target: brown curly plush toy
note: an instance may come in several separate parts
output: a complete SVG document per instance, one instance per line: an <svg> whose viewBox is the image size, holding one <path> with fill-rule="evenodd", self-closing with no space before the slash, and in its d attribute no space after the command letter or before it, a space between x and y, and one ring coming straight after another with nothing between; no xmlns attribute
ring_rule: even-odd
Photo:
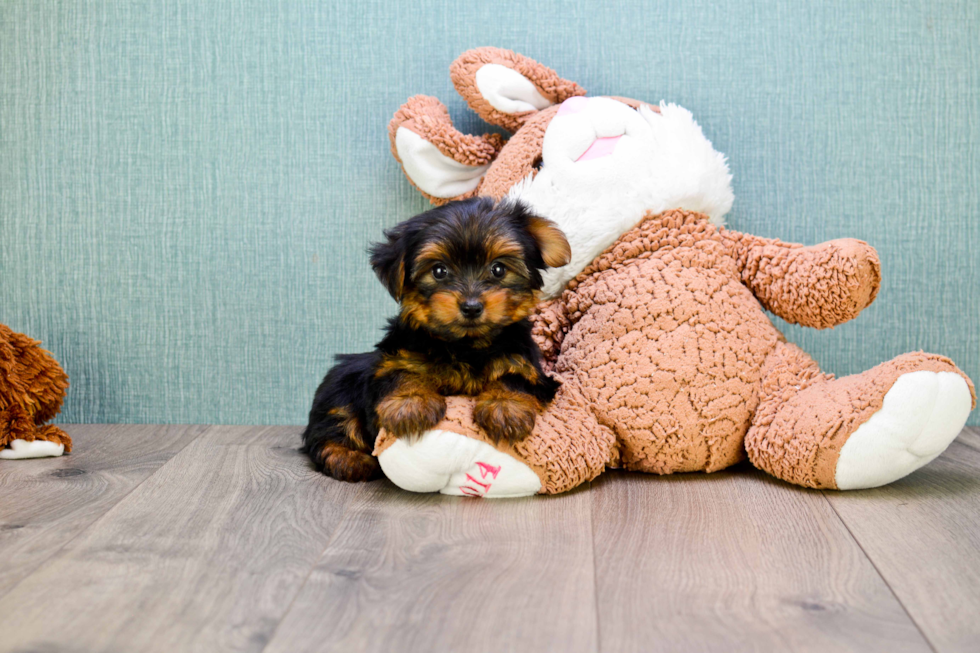
<svg viewBox="0 0 980 653"><path fill-rule="evenodd" d="M60 409L68 386L68 377L50 353L40 348L40 342L0 324L0 459L28 458L58 456L71 451L72 442L69 436L56 426L43 424L55 416Z"/></svg>
<svg viewBox="0 0 980 653"><path fill-rule="evenodd" d="M572 263L546 275L546 301L534 317L534 334L550 371L562 381L561 389L528 438L514 447L492 444L472 421L473 398L449 397L446 420L414 441L380 434L375 452L388 478L409 491L493 497L564 492L612 467L659 474L721 470L747 457L755 466L783 480L808 487L846 489L873 487L899 479L937 457L959 433L976 401L972 382L946 357L918 352L903 355L860 374L839 379L823 372L806 352L786 341L764 313L766 308L789 322L826 329L854 318L875 299L881 279L877 252L864 242L846 238L808 247L726 230L721 224L733 201L729 170L687 110L673 104L652 105L621 97L585 97L585 90L538 63L507 50L482 48L464 53L450 68L456 89L482 118L514 133L506 143L497 135L467 136L454 129L444 105L432 97L414 96L397 112L389 127L393 152L412 183L435 203L477 195L518 199L562 227L572 248Z"/></svg>

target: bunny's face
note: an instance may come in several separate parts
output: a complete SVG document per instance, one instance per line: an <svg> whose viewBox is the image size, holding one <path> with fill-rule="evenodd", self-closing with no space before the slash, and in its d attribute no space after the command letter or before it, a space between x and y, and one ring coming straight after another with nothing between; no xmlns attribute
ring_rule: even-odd
<svg viewBox="0 0 980 653"><path fill-rule="evenodd" d="M667 103L658 106L618 97L585 97L584 90L534 61L505 50L482 48L466 52L452 65L451 74L456 88L481 118L514 132L506 143L495 133L476 138L456 131L444 106L434 98L415 96L399 109L389 126L393 152L412 183L435 204L482 194L498 199L508 196L526 202L534 212L552 220L565 232L572 249L572 262L545 275L544 294L554 296L601 252L646 215L673 208L700 211L719 224L733 202L731 179L724 157L713 149L688 110Z"/></svg>

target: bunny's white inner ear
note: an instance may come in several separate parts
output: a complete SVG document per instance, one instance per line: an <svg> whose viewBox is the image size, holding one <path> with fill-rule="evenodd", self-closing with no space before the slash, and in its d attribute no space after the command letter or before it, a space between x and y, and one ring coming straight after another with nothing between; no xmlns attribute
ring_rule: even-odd
<svg viewBox="0 0 980 653"><path fill-rule="evenodd" d="M406 127L399 127L396 133L395 144L398 156L407 175L420 190L434 197L445 199L456 197L474 190L479 184L489 165L472 166L460 163L440 152L437 147Z"/></svg>
<svg viewBox="0 0 980 653"><path fill-rule="evenodd" d="M554 104L542 95L531 81L512 68L498 64L486 64L479 68L475 75L476 84L480 93L494 109L506 114L514 114L541 110Z"/></svg>

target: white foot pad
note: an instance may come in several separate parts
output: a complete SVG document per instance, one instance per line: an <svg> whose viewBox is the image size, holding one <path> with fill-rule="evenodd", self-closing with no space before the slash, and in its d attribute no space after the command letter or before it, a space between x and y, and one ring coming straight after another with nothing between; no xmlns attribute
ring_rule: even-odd
<svg viewBox="0 0 980 653"><path fill-rule="evenodd" d="M842 490L877 487L900 479L938 457L961 431L971 410L972 398L966 382L960 375L950 372L917 371L901 375L884 397L882 408L852 434L841 449L835 473L837 487Z"/></svg>
<svg viewBox="0 0 980 653"><path fill-rule="evenodd" d="M386 476L399 487L412 492L425 493L439 492L443 494L489 498L522 497L537 494L541 487L540 479L527 465L483 442L450 431L430 430L415 442L399 439L379 455L379 462Z"/></svg>
<svg viewBox="0 0 980 653"><path fill-rule="evenodd" d="M64 445L44 440L27 441L22 439L16 439L11 441L8 448L0 449L0 459L20 459L61 456L64 452Z"/></svg>

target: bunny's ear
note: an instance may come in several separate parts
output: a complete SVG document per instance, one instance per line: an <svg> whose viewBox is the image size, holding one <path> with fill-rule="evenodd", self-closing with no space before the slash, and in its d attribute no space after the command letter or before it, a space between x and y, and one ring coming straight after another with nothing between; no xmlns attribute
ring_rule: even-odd
<svg viewBox="0 0 980 653"><path fill-rule="evenodd" d="M446 107L436 98L418 95L409 99L395 114L388 127L392 153L401 164L408 180L435 205L474 196L490 164L505 142L499 134L486 134L480 137L463 134L454 128Z"/></svg>
<svg viewBox="0 0 980 653"><path fill-rule="evenodd" d="M487 122L504 128L513 133L538 111L555 104L559 104L569 97L586 95L586 91L575 83L561 78L551 69L531 59L508 50L490 47L483 47L467 51L454 61L450 70L452 80L457 90L475 112Z"/></svg>

